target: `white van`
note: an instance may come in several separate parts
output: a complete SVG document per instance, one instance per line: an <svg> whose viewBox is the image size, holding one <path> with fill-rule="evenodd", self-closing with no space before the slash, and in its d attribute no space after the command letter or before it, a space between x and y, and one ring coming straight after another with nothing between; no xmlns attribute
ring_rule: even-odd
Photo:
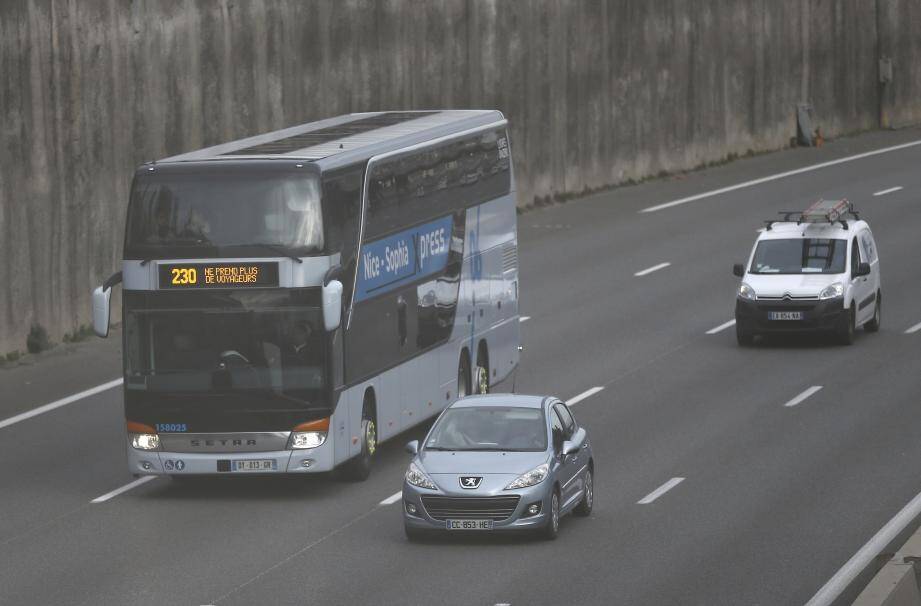
<svg viewBox="0 0 921 606"><path fill-rule="evenodd" d="M770 221L755 243L747 265L735 264L733 274L742 278L736 297L736 332L739 345L752 345L755 336L770 333L809 331L834 333L842 344L852 344L857 326L872 332L879 331L881 316L881 293L878 251L869 226L846 200L820 200L803 212L785 212L783 221Z"/></svg>

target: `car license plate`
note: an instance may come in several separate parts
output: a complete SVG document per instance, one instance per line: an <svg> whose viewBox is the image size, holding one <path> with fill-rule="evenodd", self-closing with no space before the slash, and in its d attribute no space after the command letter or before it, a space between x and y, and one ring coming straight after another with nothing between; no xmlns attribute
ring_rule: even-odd
<svg viewBox="0 0 921 606"><path fill-rule="evenodd" d="M803 312L799 311L793 311L791 312L769 312L769 320L803 320Z"/></svg>
<svg viewBox="0 0 921 606"><path fill-rule="evenodd" d="M231 470L235 472L250 472L273 471L277 470L277 465L276 460L272 459L266 460L232 460L231 465Z"/></svg>
<svg viewBox="0 0 921 606"><path fill-rule="evenodd" d="M493 526L493 520L446 520L446 526L447 530L492 530Z"/></svg>

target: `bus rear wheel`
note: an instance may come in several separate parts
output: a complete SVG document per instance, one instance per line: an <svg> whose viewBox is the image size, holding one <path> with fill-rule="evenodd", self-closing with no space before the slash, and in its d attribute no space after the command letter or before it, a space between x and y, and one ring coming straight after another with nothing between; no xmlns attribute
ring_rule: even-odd
<svg viewBox="0 0 921 606"><path fill-rule="evenodd" d="M486 349L485 343L481 343L477 357L477 362L474 374L474 388L476 394L485 394L489 393L490 383L488 353Z"/></svg>
<svg viewBox="0 0 921 606"><path fill-rule="evenodd" d="M458 400L471 394L471 375L469 358L465 350L461 355L458 368L457 393Z"/></svg>

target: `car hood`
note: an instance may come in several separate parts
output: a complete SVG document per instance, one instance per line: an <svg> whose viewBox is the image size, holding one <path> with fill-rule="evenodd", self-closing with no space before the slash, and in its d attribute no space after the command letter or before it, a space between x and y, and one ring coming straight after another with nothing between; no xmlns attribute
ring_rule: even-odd
<svg viewBox="0 0 921 606"><path fill-rule="evenodd" d="M509 474L520 475L546 462L547 456L545 452L509 452L427 451L423 450L418 458L425 471L429 474Z"/></svg>
<svg viewBox="0 0 921 606"><path fill-rule="evenodd" d="M745 283L752 287L758 297L782 297L787 294L793 297L816 297L826 287L836 282L845 283L845 274L747 274L744 279Z"/></svg>

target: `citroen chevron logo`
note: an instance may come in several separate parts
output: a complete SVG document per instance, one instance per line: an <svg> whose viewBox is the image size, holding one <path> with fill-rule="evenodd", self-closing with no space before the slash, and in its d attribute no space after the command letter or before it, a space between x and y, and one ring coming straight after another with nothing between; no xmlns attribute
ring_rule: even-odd
<svg viewBox="0 0 921 606"><path fill-rule="evenodd" d="M474 476L460 476L459 481L462 488L467 489L474 489L478 488L482 480L482 477Z"/></svg>

